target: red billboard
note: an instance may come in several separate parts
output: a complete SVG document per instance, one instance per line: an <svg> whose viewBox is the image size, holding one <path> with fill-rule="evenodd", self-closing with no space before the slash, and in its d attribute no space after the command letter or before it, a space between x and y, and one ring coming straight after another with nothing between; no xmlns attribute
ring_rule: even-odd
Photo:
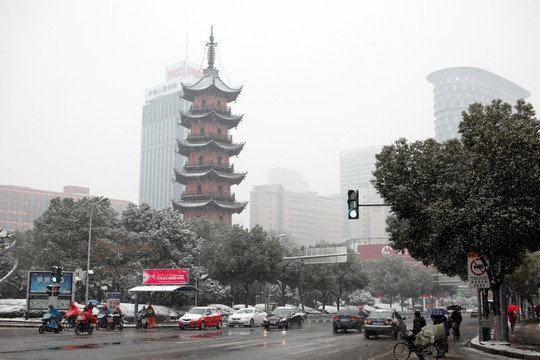
<svg viewBox="0 0 540 360"><path fill-rule="evenodd" d="M188 284L188 269L150 269L148 270L143 270L143 284L148 285L177 285Z"/></svg>

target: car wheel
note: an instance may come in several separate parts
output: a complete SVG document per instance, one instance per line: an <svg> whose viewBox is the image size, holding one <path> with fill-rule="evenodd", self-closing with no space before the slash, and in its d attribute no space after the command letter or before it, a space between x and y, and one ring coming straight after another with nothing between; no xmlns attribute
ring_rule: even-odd
<svg viewBox="0 0 540 360"><path fill-rule="evenodd" d="M222 321L220 320L216 326L217 329L220 329L222 326Z"/></svg>
<svg viewBox="0 0 540 360"><path fill-rule="evenodd" d="M204 330L206 326L204 321L201 321L199 329L202 330Z"/></svg>
<svg viewBox="0 0 540 360"><path fill-rule="evenodd" d="M286 328L284 329L289 329L289 322L287 322L284 327Z"/></svg>
<svg viewBox="0 0 540 360"><path fill-rule="evenodd" d="M254 326L254 319L251 319L249 325L250 328Z"/></svg>

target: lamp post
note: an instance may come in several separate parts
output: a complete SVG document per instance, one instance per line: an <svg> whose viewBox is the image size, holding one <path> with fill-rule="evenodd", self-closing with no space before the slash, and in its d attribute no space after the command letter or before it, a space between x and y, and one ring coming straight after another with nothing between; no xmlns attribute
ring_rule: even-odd
<svg viewBox="0 0 540 360"><path fill-rule="evenodd" d="M91 245L91 241L92 221L93 211L96 205L100 202L106 198L101 198L101 199L94 203L91 208L89 220L89 230L88 245L87 266L86 283L85 304L88 304L89 280L90 274L90 259Z"/></svg>

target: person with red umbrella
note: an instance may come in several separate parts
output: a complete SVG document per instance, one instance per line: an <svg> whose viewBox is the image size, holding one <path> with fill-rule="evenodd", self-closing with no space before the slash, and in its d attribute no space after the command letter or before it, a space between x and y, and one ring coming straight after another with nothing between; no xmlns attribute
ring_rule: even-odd
<svg viewBox="0 0 540 360"><path fill-rule="evenodd" d="M508 318L510 323L511 331L514 331L515 325L516 320L517 316L516 314L519 309L519 307L515 305L508 305L507 308Z"/></svg>

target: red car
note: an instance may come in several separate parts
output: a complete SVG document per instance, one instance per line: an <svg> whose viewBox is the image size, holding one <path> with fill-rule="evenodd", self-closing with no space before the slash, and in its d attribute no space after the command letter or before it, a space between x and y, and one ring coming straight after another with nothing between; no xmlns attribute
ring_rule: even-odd
<svg viewBox="0 0 540 360"><path fill-rule="evenodd" d="M198 328L202 330L208 327L215 327L219 330L222 326L222 316L216 307L195 307L191 309L179 319L179 329L192 328Z"/></svg>

